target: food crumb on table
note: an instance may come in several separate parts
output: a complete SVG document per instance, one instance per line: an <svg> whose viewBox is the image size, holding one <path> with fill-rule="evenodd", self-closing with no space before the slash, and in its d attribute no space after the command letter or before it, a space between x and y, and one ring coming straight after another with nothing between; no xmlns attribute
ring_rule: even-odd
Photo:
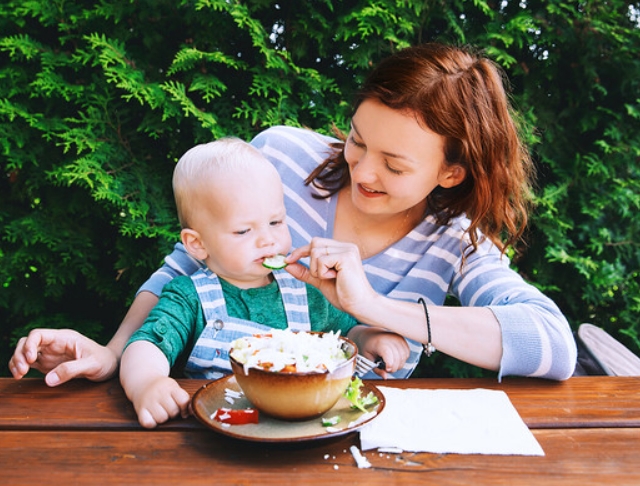
<svg viewBox="0 0 640 486"><path fill-rule="evenodd" d="M350 447L350 450L356 462L358 468L369 468L372 466L365 456L363 456L359 449L354 445Z"/></svg>

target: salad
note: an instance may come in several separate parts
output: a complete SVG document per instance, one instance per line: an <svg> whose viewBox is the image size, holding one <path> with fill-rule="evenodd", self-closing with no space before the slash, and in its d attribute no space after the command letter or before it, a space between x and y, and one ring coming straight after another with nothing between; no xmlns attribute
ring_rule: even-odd
<svg viewBox="0 0 640 486"><path fill-rule="evenodd" d="M275 372L331 372L346 361L349 357L342 347L343 342L340 338L340 333L329 332L325 333L294 332L288 329L282 330L275 329L270 333L250 336L237 339L230 345L232 349L230 355L238 362L243 365L246 373L250 367Z"/></svg>

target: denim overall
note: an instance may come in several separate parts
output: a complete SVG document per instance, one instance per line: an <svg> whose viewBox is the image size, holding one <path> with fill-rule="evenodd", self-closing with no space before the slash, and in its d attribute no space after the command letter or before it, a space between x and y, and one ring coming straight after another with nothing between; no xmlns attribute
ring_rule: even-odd
<svg viewBox="0 0 640 486"><path fill-rule="evenodd" d="M237 338L271 331L271 327L254 322L228 316L222 288L218 276L208 269L201 269L191 276L196 288L207 322L206 326L196 342L184 370L185 375L192 378L217 379L230 373L229 354L230 344ZM294 278L284 270L274 270L273 274L277 282L283 302L289 329L296 331L311 331L305 283Z"/></svg>

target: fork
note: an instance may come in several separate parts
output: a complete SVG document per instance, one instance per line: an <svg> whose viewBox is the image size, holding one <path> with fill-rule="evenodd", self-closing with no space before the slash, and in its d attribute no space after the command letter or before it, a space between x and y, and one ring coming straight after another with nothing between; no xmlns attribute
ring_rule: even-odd
<svg viewBox="0 0 640 486"><path fill-rule="evenodd" d="M363 376L370 371L376 368L385 369L386 365L384 361L380 357L375 361L370 360L362 355L358 353L356 360L355 374L359 377Z"/></svg>

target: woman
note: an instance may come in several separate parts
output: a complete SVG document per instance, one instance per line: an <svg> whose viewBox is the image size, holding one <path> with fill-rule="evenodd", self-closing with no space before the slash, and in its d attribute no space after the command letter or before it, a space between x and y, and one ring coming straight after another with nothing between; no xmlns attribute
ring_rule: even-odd
<svg viewBox="0 0 640 486"><path fill-rule="evenodd" d="M393 376L406 378L416 366L424 345L428 354L435 349L469 363L507 375L534 376L561 380L572 376L576 360L576 347L569 325L555 304L509 269L505 251L518 242L526 226L532 165L519 137L499 71L492 62L463 49L436 43L405 49L378 64L356 97L350 132L344 142L301 129L276 127L259 134L252 142L276 166L284 182L287 211L295 249L288 259L290 274L317 286L336 305L361 321L397 332L408 338L411 351L404 368ZM138 328L154 304L163 285L175 275L194 272L200 266L178 245L163 267L145 283L112 341L104 348L72 331L35 330L20 341L10 364L14 377L21 378L30 366L48 372L47 381L51 386L78 375L97 380L113 375L125 340ZM458 299L460 307L443 306L448 294ZM292 262L306 257L308 267Z"/></svg>

